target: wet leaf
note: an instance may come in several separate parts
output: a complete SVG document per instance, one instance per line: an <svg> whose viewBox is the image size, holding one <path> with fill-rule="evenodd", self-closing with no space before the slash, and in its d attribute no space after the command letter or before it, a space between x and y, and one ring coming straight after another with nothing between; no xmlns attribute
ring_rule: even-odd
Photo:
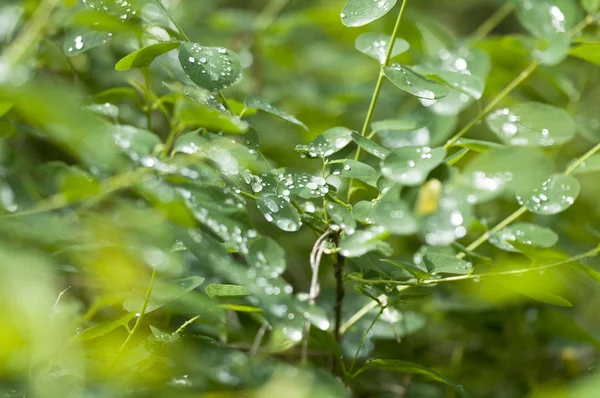
<svg viewBox="0 0 600 398"><path fill-rule="evenodd" d="M373 223L371 216L373 211L374 205L371 201L360 201L354 205L352 209L352 214L356 220L365 223L369 224Z"/></svg>
<svg viewBox="0 0 600 398"><path fill-rule="evenodd" d="M453 274L462 275L472 273L472 265L468 262L451 255L436 253L428 253L423 258L425 264L430 274L434 275L441 274Z"/></svg>
<svg viewBox="0 0 600 398"><path fill-rule="evenodd" d="M418 224L409 207L400 197L399 193L399 189L390 189L382 196L374 207L370 217L374 222L390 231L390 233L397 235L409 235L418 231Z"/></svg>
<svg viewBox="0 0 600 398"><path fill-rule="evenodd" d="M556 244L559 236L550 229L533 224L527 223L515 223L491 235L488 242L502 250L513 252L521 252L510 243L515 241L525 245L543 248L547 248Z"/></svg>
<svg viewBox="0 0 600 398"><path fill-rule="evenodd" d="M367 152L381 159L385 159L389 155L390 151L382 147L371 140L355 132L352 132L353 139L357 145Z"/></svg>
<svg viewBox="0 0 600 398"><path fill-rule="evenodd" d="M244 286L225 284L210 284L206 286L205 290L207 294L210 298L221 297L245 297L249 295L248 290Z"/></svg>
<svg viewBox="0 0 600 398"><path fill-rule="evenodd" d="M382 259L381 261L391 264L402 269L406 271L418 280L430 279L431 275L427 272L416 266L407 262L395 261L390 260L386 259Z"/></svg>
<svg viewBox="0 0 600 398"><path fill-rule="evenodd" d="M203 127L212 131L239 134L246 132L248 128L248 124L244 121L240 120L237 116L217 110L209 106L198 103L188 100L182 100L177 103L176 112L179 122L183 125L189 127Z"/></svg>
<svg viewBox="0 0 600 398"><path fill-rule="evenodd" d="M326 210L332 221L338 225L347 235L352 235L356 230L356 222L351 212L346 207L334 202L328 202L326 206Z"/></svg>
<svg viewBox="0 0 600 398"><path fill-rule="evenodd" d="M501 144L489 141L477 140L464 138L460 138L453 146L465 148L480 153L486 152L491 149L501 149L506 147Z"/></svg>
<svg viewBox="0 0 600 398"><path fill-rule="evenodd" d="M390 11L395 5L397 0L378 0L374 1L354 0L348 0L340 15L343 25L350 27L356 27L365 25L380 18Z"/></svg>
<svg viewBox="0 0 600 398"><path fill-rule="evenodd" d="M339 151L349 144L352 140L352 131L344 127L335 127L325 131L316 138L311 143L304 145L297 145L295 150L311 158L322 157L327 157Z"/></svg>
<svg viewBox="0 0 600 398"><path fill-rule="evenodd" d="M397 65L384 68L384 72L387 78L396 86L402 90L416 97L428 100L435 100L443 98L449 94L449 88L443 84L427 78L415 72L408 67Z"/></svg>
<svg viewBox="0 0 600 398"><path fill-rule="evenodd" d="M357 231L351 235L345 237L340 243L340 253L345 257L358 257L369 252L378 251L385 255L391 255L392 251L390 246L381 240L387 235L384 229L370 228L372 229Z"/></svg>
<svg viewBox="0 0 600 398"><path fill-rule="evenodd" d="M66 33L63 45L64 50L67 55L71 57L106 43L112 39L112 33L102 32L81 28L76 28L78 29L71 30Z"/></svg>
<svg viewBox="0 0 600 398"><path fill-rule="evenodd" d="M330 162L331 166L330 170L332 174L336 176L348 178L369 179L377 176L377 171L370 166L364 163L349 159L345 159L347 160Z"/></svg>
<svg viewBox="0 0 600 398"><path fill-rule="evenodd" d="M179 52L179 61L184 71L195 84L210 91L218 91L229 87L238 82L241 77L241 64L238 56L228 49L221 47L204 47L196 43L182 43Z"/></svg>
<svg viewBox="0 0 600 398"><path fill-rule="evenodd" d="M579 58L596 65L600 65L600 43L585 43L574 47L569 51L569 55L574 57Z"/></svg>
<svg viewBox="0 0 600 398"><path fill-rule="evenodd" d="M490 114L486 120L489 127L498 137L508 144L515 146L550 146L563 144L571 139L575 133L575 123L565 110L550 105L534 102L518 104L509 108L502 108Z"/></svg>
<svg viewBox="0 0 600 398"><path fill-rule="evenodd" d="M441 148L432 148L426 146L422 147L406 147L393 149L390 154L381 164L381 170L383 175L389 179L405 185L412 186L418 185L424 182L431 171L444 161L446 153L445 149Z"/></svg>
<svg viewBox="0 0 600 398"><path fill-rule="evenodd" d="M579 182L575 177L559 174L555 174L546 180L540 185L520 189L517 193L517 200L530 211L537 214L548 215L556 214L562 212L572 205L579 194L580 188Z"/></svg>
<svg viewBox="0 0 600 398"><path fill-rule="evenodd" d="M135 68L141 68L149 66L157 57L170 51L180 46L180 43L176 41L172 41L168 42L162 42L147 46L137 50L120 59L115 66L115 69L119 71L123 71Z"/></svg>
<svg viewBox="0 0 600 398"><path fill-rule="evenodd" d="M388 120L384 120L373 122L371 127L372 127L373 132L388 131L388 130L397 131L409 131L418 129L423 127L427 123L421 120L405 119L390 119Z"/></svg>
<svg viewBox="0 0 600 398"><path fill-rule="evenodd" d="M306 130L308 130L308 127L294 116L286 112L279 108L272 105L265 100L252 96L247 96L244 101L245 109L256 109L261 110L274 115L290 123L300 126Z"/></svg>
<svg viewBox="0 0 600 398"><path fill-rule="evenodd" d="M249 264L255 268L270 272L270 277L276 277L280 275L285 271L286 267L285 253L282 247L274 240L270 238L260 237L250 244L248 253L246 257Z"/></svg>
<svg viewBox="0 0 600 398"><path fill-rule="evenodd" d="M390 38L391 37L384 34L372 33L364 33L356 38L355 45L356 49L365 54L379 61L383 65L386 59L386 55L389 48ZM396 37L390 59L407 51L410 46L408 42Z"/></svg>
<svg viewBox="0 0 600 398"><path fill-rule="evenodd" d="M295 207L284 198L275 194L266 194L258 197L256 201L257 206L267 221L275 224L276 226L284 231L291 232L299 230L302 224L299 213Z"/></svg>

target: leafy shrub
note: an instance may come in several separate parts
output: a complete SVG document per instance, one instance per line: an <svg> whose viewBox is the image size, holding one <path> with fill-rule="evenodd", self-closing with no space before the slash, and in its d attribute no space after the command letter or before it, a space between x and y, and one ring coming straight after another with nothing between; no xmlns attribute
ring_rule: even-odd
<svg viewBox="0 0 600 398"><path fill-rule="evenodd" d="M28 0L4 2L0 9L0 133L1 173L0 186L0 390L9 397L277 397L436 397L599 396L594 373L599 349L598 292L600 132L598 109L600 49L597 0L432 1L350 0L346 3L313 0L225 1Z"/></svg>

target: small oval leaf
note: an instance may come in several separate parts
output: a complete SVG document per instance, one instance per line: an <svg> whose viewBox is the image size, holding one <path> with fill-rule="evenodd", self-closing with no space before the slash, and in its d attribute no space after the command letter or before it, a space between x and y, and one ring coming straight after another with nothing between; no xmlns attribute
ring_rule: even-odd
<svg viewBox="0 0 600 398"><path fill-rule="evenodd" d="M419 98L429 100L436 100L447 96L450 91L446 85L427 78L415 72L407 67L398 65L384 68L384 74L395 86L408 93Z"/></svg>
<svg viewBox="0 0 600 398"><path fill-rule="evenodd" d="M552 246L558 242L558 235L550 229L533 224L527 223L516 223L490 235L489 242L500 249L511 252L521 252L510 243L513 242L518 242L525 245L529 245L542 248L547 248Z"/></svg>
<svg viewBox="0 0 600 398"><path fill-rule="evenodd" d="M565 210L572 205L579 194L580 188L579 181L574 177L561 174L555 174L543 182L540 186L524 188L517 192L517 200L530 211L537 214L550 215L559 213Z"/></svg>
<svg viewBox="0 0 600 398"><path fill-rule="evenodd" d="M299 230L302 224L299 213L295 207L284 198L275 194L266 194L258 197L256 201L257 206L267 221L275 224L276 226L284 231L291 232Z"/></svg>
<svg viewBox="0 0 600 398"><path fill-rule="evenodd" d="M356 27L365 25L382 17L393 8L397 1L398 0L377 0L373 1L357 0L348 0L340 16L343 24L349 27Z"/></svg>
<svg viewBox="0 0 600 398"><path fill-rule="evenodd" d="M239 81L241 77L241 63L239 58L234 52L222 47L204 47L196 43L184 43L180 46L179 53L179 61L184 71L195 84L210 91L218 91L231 86Z"/></svg>
<svg viewBox="0 0 600 398"><path fill-rule="evenodd" d="M141 68L149 66L157 57L179 47L179 42L175 41L163 42L144 47L133 52L123 58L114 66L117 71L123 71L135 68Z"/></svg>
<svg viewBox="0 0 600 398"><path fill-rule="evenodd" d="M383 175L389 179L405 185L412 186L419 185L425 181L430 171L443 162L446 154L445 148L432 148L425 146L423 147L406 147L393 149L390 154L381 164Z"/></svg>
<svg viewBox="0 0 600 398"><path fill-rule="evenodd" d="M385 63L391 37L384 34L372 33L364 33L357 37L355 44L356 49L365 54L379 61L383 66ZM408 42L397 37L394 42L394 46L390 58L392 58L407 51L410 46Z"/></svg>

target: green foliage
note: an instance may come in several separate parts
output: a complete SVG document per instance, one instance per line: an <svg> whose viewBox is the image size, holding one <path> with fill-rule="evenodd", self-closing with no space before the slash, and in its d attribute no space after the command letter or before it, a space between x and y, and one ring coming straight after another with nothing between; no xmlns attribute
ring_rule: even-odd
<svg viewBox="0 0 600 398"><path fill-rule="evenodd" d="M8 0L0 9L0 395L14 397L409 397L594 397L599 388L597 373L600 326L595 309L600 299L600 205L600 121L598 117L600 42L597 0L427 1L349 0L344 4L321 0L216 0L164 3L159 0Z"/></svg>

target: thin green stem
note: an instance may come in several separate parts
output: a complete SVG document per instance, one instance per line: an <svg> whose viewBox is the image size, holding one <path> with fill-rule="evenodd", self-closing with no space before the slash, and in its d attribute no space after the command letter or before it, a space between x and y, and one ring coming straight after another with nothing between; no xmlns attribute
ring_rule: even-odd
<svg viewBox="0 0 600 398"><path fill-rule="evenodd" d="M276 19L278 15L289 2L289 0L272 0L260 13L257 17L255 21L255 28L256 32L263 32L267 30L273 23Z"/></svg>
<svg viewBox="0 0 600 398"><path fill-rule="evenodd" d="M361 134L364 138L366 136L373 117L375 108L380 94L385 76L383 72L383 68L389 65L395 42L408 0L403 0L402 4L395 23L390 40L384 61L380 68L378 77L367 113L362 127ZM354 179L350 179L347 197L349 202L353 191L353 185ZM358 146L354 159L359 161L361 153L361 148Z"/></svg>
<svg viewBox="0 0 600 398"><path fill-rule="evenodd" d="M226 98L222 92L223 91L219 91L218 94L219 98L224 106L226 110L233 114L229 105Z"/></svg>
<svg viewBox="0 0 600 398"><path fill-rule="evenodd" d="M597 152L600 151L600 143L599 143L586 153L579 158L574 162L565 170L564 174L566 175L570 175L580 166L588 159L592 156Z"/></svg>
<svg viewBox="0 0 600 398"><path fill-rule="evenodd" d="M183 30L175 20L172 16L168 10L164 5L161 0L155 0L158 5L165 13L169 19L174 25L177 29L180 34L186 41L190 42L190 40Z"/></svg>
<svg viewBox="0 0 600 398"><path fill-rule="evenodd" d="M362 337L350 367L347 372L348 374L352 374L352 373L365 340L368 334L374 326L375 324L382 314L385 308L386 307L381 307L380 311L378 313L373 320L370 325L365 332Z"/></svg>
<svg viewBox="0 0 600 398"><path fill-rule="evenodd" d="M506 1L503 5L478 27L476 31L472 34L470 39L471 45L473 45L480 41L491 33L507 16L511 14L514 9L514 3L511 1Z"/></svg>
<svg viewBox="0 0 600 398"><path fill-rule="evenodd" d="M10 65L15 65L20 62L30 48L35 45L40 38L42 32L45 27L51 20L50 15L60 0L43 0L36 9L31 18L27 23L19 35L4 52L2 57L6 59Z"/></svg>
<svg viewBox="0 0 600 398"><path fill-rule="evenodd" d="M534 60L488 104L482 111L456 134L451 138L447 142L444 146L446 150L453 146L456 142L476 125L490 112L510 93L533 73L539 65L539 61Z"/></svg>
<svg viewBox="0 0 600 398"><path fill-rule="evenodd" d="M195 316L184 323L174 332L173 331L173 335L176 335L181 332L188 326L200 318L200 315L196 315L198 316Z"/></svg>
<svg viewBox="0 0 600 398"><path fill-rule="evenodd" d="M155 282L156 276L156 268L153 268L149 284L148 285L144 301L138 317L137 318L134 326L129 334L117 352L111 363L111 367L112 367L133 336L139 328L144 318L145 314Z"/></svg>
<svg viewBox="0 0 600 398"><path fill-rule="evenodd" d="M348 275L347 278L361 283L373 285L381 285L379 284L402 286L420 286L437 284L469 280L478 280L486 278L511 275L520 275L531 272L540 271L575 262L577 262L586 258L593 257L600 253L600 245L591 250L564 260L559 261L535 267L479 274L475 274L461 275L436 279L428 279L420 281L373 280L361 278L354 275ZM370 306L370 310L375 306Z"/></svg>

